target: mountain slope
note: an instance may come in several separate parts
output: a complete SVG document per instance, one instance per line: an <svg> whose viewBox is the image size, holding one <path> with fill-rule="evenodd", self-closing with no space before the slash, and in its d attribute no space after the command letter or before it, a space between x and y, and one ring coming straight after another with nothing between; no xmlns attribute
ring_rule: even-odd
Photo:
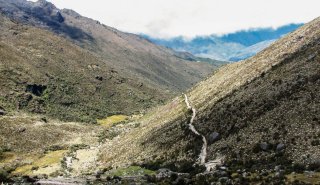
<svg viewBox="0 0 320 185"><path fill-rule="evenodd" d="M175 57L174 52L168 49L155 45L136 35L122 32L110 27L101 24L97 21L84 17L71 10L59 10L51 3L41 0L35 3L24 0L17 0L11 1L1 0L0 7L2 12L6 15L18 21L49 30L66 38L75 43L83 48L87 49L103 58L104 62L123 74L125 74L130 78L135 79L169 94L179 92L188 88L210 73L216 67L203 63L187 62L180 58Z"/></svg>
<svg viewBox="0 0 320 185"><path fill-rule="evenodd" d="M131 114L137 112L142 111L163 101L167 98L164 93L160 92L138 80L129 78L113 68L107 65L105 61L92 53L77 46L64 39L57 36L48 31L28 26L13 22L0 14L0 36L1 40L0 45L0 53L1 57L0 61L0 83L1 87L0 92L0 106L8 111L18 109L26 110L30 112L45 114L65 120L93 121L97 118L101 118L111 114L121 113L126 114Z"/></svg>
<svg viewBox="0 0 320 185"><path fill-rule="evenodd" d="M195 109L196 115L193 123L198 132L204 135L209 143L207 150L207 162L219 159L223 165L227 165L230 169L229 173L234 173L238 170L244 168L252 172L266 170L271 173L275 166L280 165L289 173L293 171L300 172L297 168L316 170L320 151L318 146L319 128L319 79L319 67L320 17L273 44L268 48L257 55L245 61L228 65L221 68L211 77L195 86L187 94L191 104ZM112 144L105 148L103 158L106 164L118 166L132 163L154 168L166 167L184 172L202 169L193 167L202 148L202 138L192 132L188 127L192 113L187 108L184 97L177 97L170 103L153 111L141 120L141 128L116 140L116 149ZM211 138L214 131L218 134L218 138ZM112 153L107 152L111 147Z"/></svg>

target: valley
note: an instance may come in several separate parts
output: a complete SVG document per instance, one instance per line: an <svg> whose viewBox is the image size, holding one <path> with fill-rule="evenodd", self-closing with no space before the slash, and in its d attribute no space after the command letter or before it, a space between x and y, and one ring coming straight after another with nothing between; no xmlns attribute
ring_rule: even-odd
<svg viewBox="0 0 320 185"><path fill-rule="evenodd" d="M81 15L72 10L56 8L53 4L43 0L36 2L22 0L0 1L0 183L17 184L197 184L320 184L320 18L316 18L277 40L267 41L268 47L260 51L260 45L249 48L255 55L247 59L232 63L195 56L187 52L180 52L156 45L140 36L123 32Z"/></svg>

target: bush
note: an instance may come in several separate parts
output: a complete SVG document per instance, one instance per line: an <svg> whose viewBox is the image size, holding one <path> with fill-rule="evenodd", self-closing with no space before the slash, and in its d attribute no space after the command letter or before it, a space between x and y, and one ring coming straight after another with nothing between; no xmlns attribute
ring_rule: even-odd
<svg viewBox="0 0 320 185"><path fill-rule="evenodd" d="M115 130L111 129L110 130L106 130L100 133L98 137L100 138L98 140L100 143L105 141L107 139L111 140L116 137L120 134L120 131Z"/></svg>
<svg viewBox="0 0 320 185"><path fill-rule="evenodd" d="M0 182L8 182L9 181L8 174L5 170L0 169Z"/></svg>
<svg viewBox="0 0 320 185"><path fill-rule="evenodd" d="M48 147L45 149L45 152L52 151L62 150L65 148L62 146L57 145L53 145Z"/></svg>
<svg viewBox="0 0 320 185"><path fill-rule="evenodd" d="M296 172L301 173L305 171L305 166L302 164L298 163L294 163L292 166L293 171Z"/></svg>
<svg viewBox="0 0 320 185"><path fill-rule="evenodd" d="M89 146L85 144L75 144L71 146L70 149L72 152L76 152L75 151L88 148Z"/></svg>

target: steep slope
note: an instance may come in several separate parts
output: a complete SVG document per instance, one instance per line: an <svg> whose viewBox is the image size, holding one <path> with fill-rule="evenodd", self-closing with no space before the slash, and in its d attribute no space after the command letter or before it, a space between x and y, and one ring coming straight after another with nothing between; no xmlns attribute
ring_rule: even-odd
<svg viewBox="0 0 320 185"><path fill-rule="evenodd" d="M205 63L200 63L188 62L175 56L173 51L155 45L136 35L122 32L110 27L101 24L97 21L84 17L71 10L59 10L51 3L41 0L35 3L24 0L17 0L11 1L1 0L0 3L1 12L14 19L24 23L47 29L69 39L76 44L97 54L104 59L105 63L131 78L142 81L146 84L158 89L169 94L177 93L190 87L204 77L212 72L215 67Z"/></svg>
<svg viewBox="0 0 320 185"><path fill-rule="evenodd" d="M319 128L319 100L320 60L319 56L320 44L320 17L289 35L276 42L256 56L245 61L228 65L221 68L211 77L191 89L187 94L190 103L195 110L188 109L184 96L175 98L171 103L157 109L142 119L140 128L115 140L115 145L110 144L106 147L101 159L108 165L126 165L132 163L154 168L165 167L186 172L201 170L194 165L198 158L203 146L203 139L201 135L205 136L208 143L206 163L219 159L222 164L230 168L230 174L243 169L253 172L255 171L272 170L279 164L287 173L298 172L302 169L319 170ZM189 129L190 119L193 120L193 124L199 135ZM191 118L195 111L195 118ZM111 148L112 153L108 152Z"/></svg>
<svg viewBox="0 0 320 185"><path fill-rule="evenodd" d="M147 86L144 82L129 78L110 66L100 57L71 43L67 40L52 34L51 32L13 22L0 14L0 36L1 40L0 45L0 106L6 110L22 109L31 112L45 114L65 120L73 120L94 122L96 118L101 118L111 114L118 114L116 113L129 114L138 113L165 100L167 98L164 93Z"/></svg>

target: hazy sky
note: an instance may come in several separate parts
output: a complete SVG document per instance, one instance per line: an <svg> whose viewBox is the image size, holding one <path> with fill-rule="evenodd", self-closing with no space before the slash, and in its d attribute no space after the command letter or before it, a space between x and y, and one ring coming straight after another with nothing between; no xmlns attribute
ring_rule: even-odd
<svg viewBox="0 0 320 185"><path fill-rule="evenodd" d="M180 35L188 37L192 37L196 35L208 35L213 33L218 34L232 32L238 30L259 27L277 27L289 23L295 23L308 22L320 15L320 0L48 0L60 8L67 8L72 9L85 16L98 20L103 23L123 31L135 33L143 33L162 38L176 36Z"/></svg>

